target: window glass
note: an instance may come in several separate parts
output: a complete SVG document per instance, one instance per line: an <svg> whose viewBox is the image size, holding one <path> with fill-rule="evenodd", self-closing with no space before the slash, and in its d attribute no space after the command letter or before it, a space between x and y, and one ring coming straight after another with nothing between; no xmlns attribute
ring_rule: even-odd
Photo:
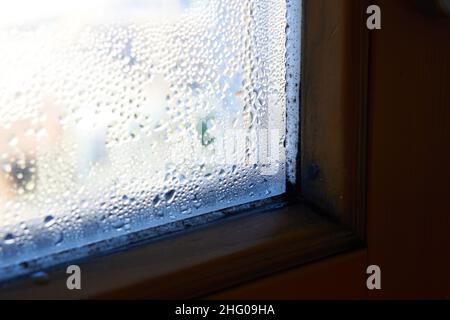
<svg viewBox="0 0 450 320"><path fill-rule="evenodd" d="M38 0L2 1L0 10L0 267L62 251L144 229L284 193L286 182L285 148L286 142L286 0Z"/></svg>

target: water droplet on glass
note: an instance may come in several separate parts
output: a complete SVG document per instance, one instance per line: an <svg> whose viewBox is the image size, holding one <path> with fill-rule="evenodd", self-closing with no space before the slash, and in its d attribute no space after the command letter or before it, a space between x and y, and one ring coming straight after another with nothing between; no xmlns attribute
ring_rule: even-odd
<svg viewBox="0 0 450 320"><path fill-rule="evenodd" d="M11 245L15 243L15 236L13 234L9 233L5 235L4 239L4 243L8 245Z"/></svg>
<svg viewBox="0 0 450 320"><path fill-rule="evenodd" d="M167 202L167 203L171 203L173 200L176 192L172 188L172 190L167 191L164 196L164 197Z"/></svg>
<svg viewBox="0 0 450 320"><path fill-rule="evenodd" d="M50 226L54 225L55 221L54 217L51 215L49 215L44 218L44 223L46 227L52 227Z"/></svg>
<svg viewBox="0 0 450 320"><path fill-rule="evenodd" d="M161 200L159 195L156 195L153 200L153 204L155 207L159 207L157 206L159 205Z"/></svg>
<svg viewBox="0 0 450 320"><path fill-rule="evenodd" d="M45 284L49 283L50 279L49 275L45 272L41 271L40 271L33 273L31 276L31 278L36 285L45 285Z"/></svg>

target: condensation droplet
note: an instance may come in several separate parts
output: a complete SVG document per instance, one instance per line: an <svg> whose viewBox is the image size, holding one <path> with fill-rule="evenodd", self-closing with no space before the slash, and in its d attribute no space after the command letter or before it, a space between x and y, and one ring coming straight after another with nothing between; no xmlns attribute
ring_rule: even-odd
<svg viewBox="0 0 450 320"><path fill-rule="evenodd" d="M165 199L167 203L171 203L174 200L175 194L176 193L174 189L167 191L164 196Z"/></svg>
<svg viewBox="0 0 450 320"><path fill-rule="evenodd" d="M50 279L49 275L45 272L41 271L40 271L33 273L31 276L31 278L36 285L44 285L49 283Z"/></svg>
<svg viewBox="0 0 450 320"><path fill-rule="evenodd" d="M8 245L11 245L15 243L15 239L16 240L14 235L10 233L9 233L5 235L4 239L4 243Z"/></svg>
<svg viewBox="0 0 450 320"><path fill-rule="evenodd" d="M52 227L50 226L54 225L55 221L54 217L51 215L49 215L44 218L44 223L46 227Z"/></svg>
<svg viewBox="0 0 450 320"><path fill-rule="evenodd" d="M156 195L153 200L153 204L155 207L159 207L158 206L160 203L161 199L159 195Z"/></svg>

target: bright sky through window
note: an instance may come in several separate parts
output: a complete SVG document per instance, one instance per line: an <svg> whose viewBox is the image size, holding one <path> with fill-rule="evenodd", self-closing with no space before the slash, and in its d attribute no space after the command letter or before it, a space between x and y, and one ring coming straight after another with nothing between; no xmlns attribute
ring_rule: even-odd
<svg viewBox="0 0 450 320"><path fill-rule="evenodd" d="M81 0L68 1L46 0L15 0L0 3L0 217L0 268L121 235L284 193L286 182L285 150L286 128L286 0ZM6 277L0 270L0 279Z"/></svg>

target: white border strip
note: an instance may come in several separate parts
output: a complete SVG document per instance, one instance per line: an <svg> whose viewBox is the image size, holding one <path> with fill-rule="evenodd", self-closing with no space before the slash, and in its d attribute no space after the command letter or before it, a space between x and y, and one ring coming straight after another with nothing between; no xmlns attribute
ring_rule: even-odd
<svg viewBox="0 0 450 320"><path fill-rule="evenodd" d="M287 117L286 122L286 162L287 178L290 183L295 184L297 180L297 160L300 123L300 96L301 54L301 32L302 10L302 0L286 0L286 15L287 19L286 38L286 113Z"/></svg>

